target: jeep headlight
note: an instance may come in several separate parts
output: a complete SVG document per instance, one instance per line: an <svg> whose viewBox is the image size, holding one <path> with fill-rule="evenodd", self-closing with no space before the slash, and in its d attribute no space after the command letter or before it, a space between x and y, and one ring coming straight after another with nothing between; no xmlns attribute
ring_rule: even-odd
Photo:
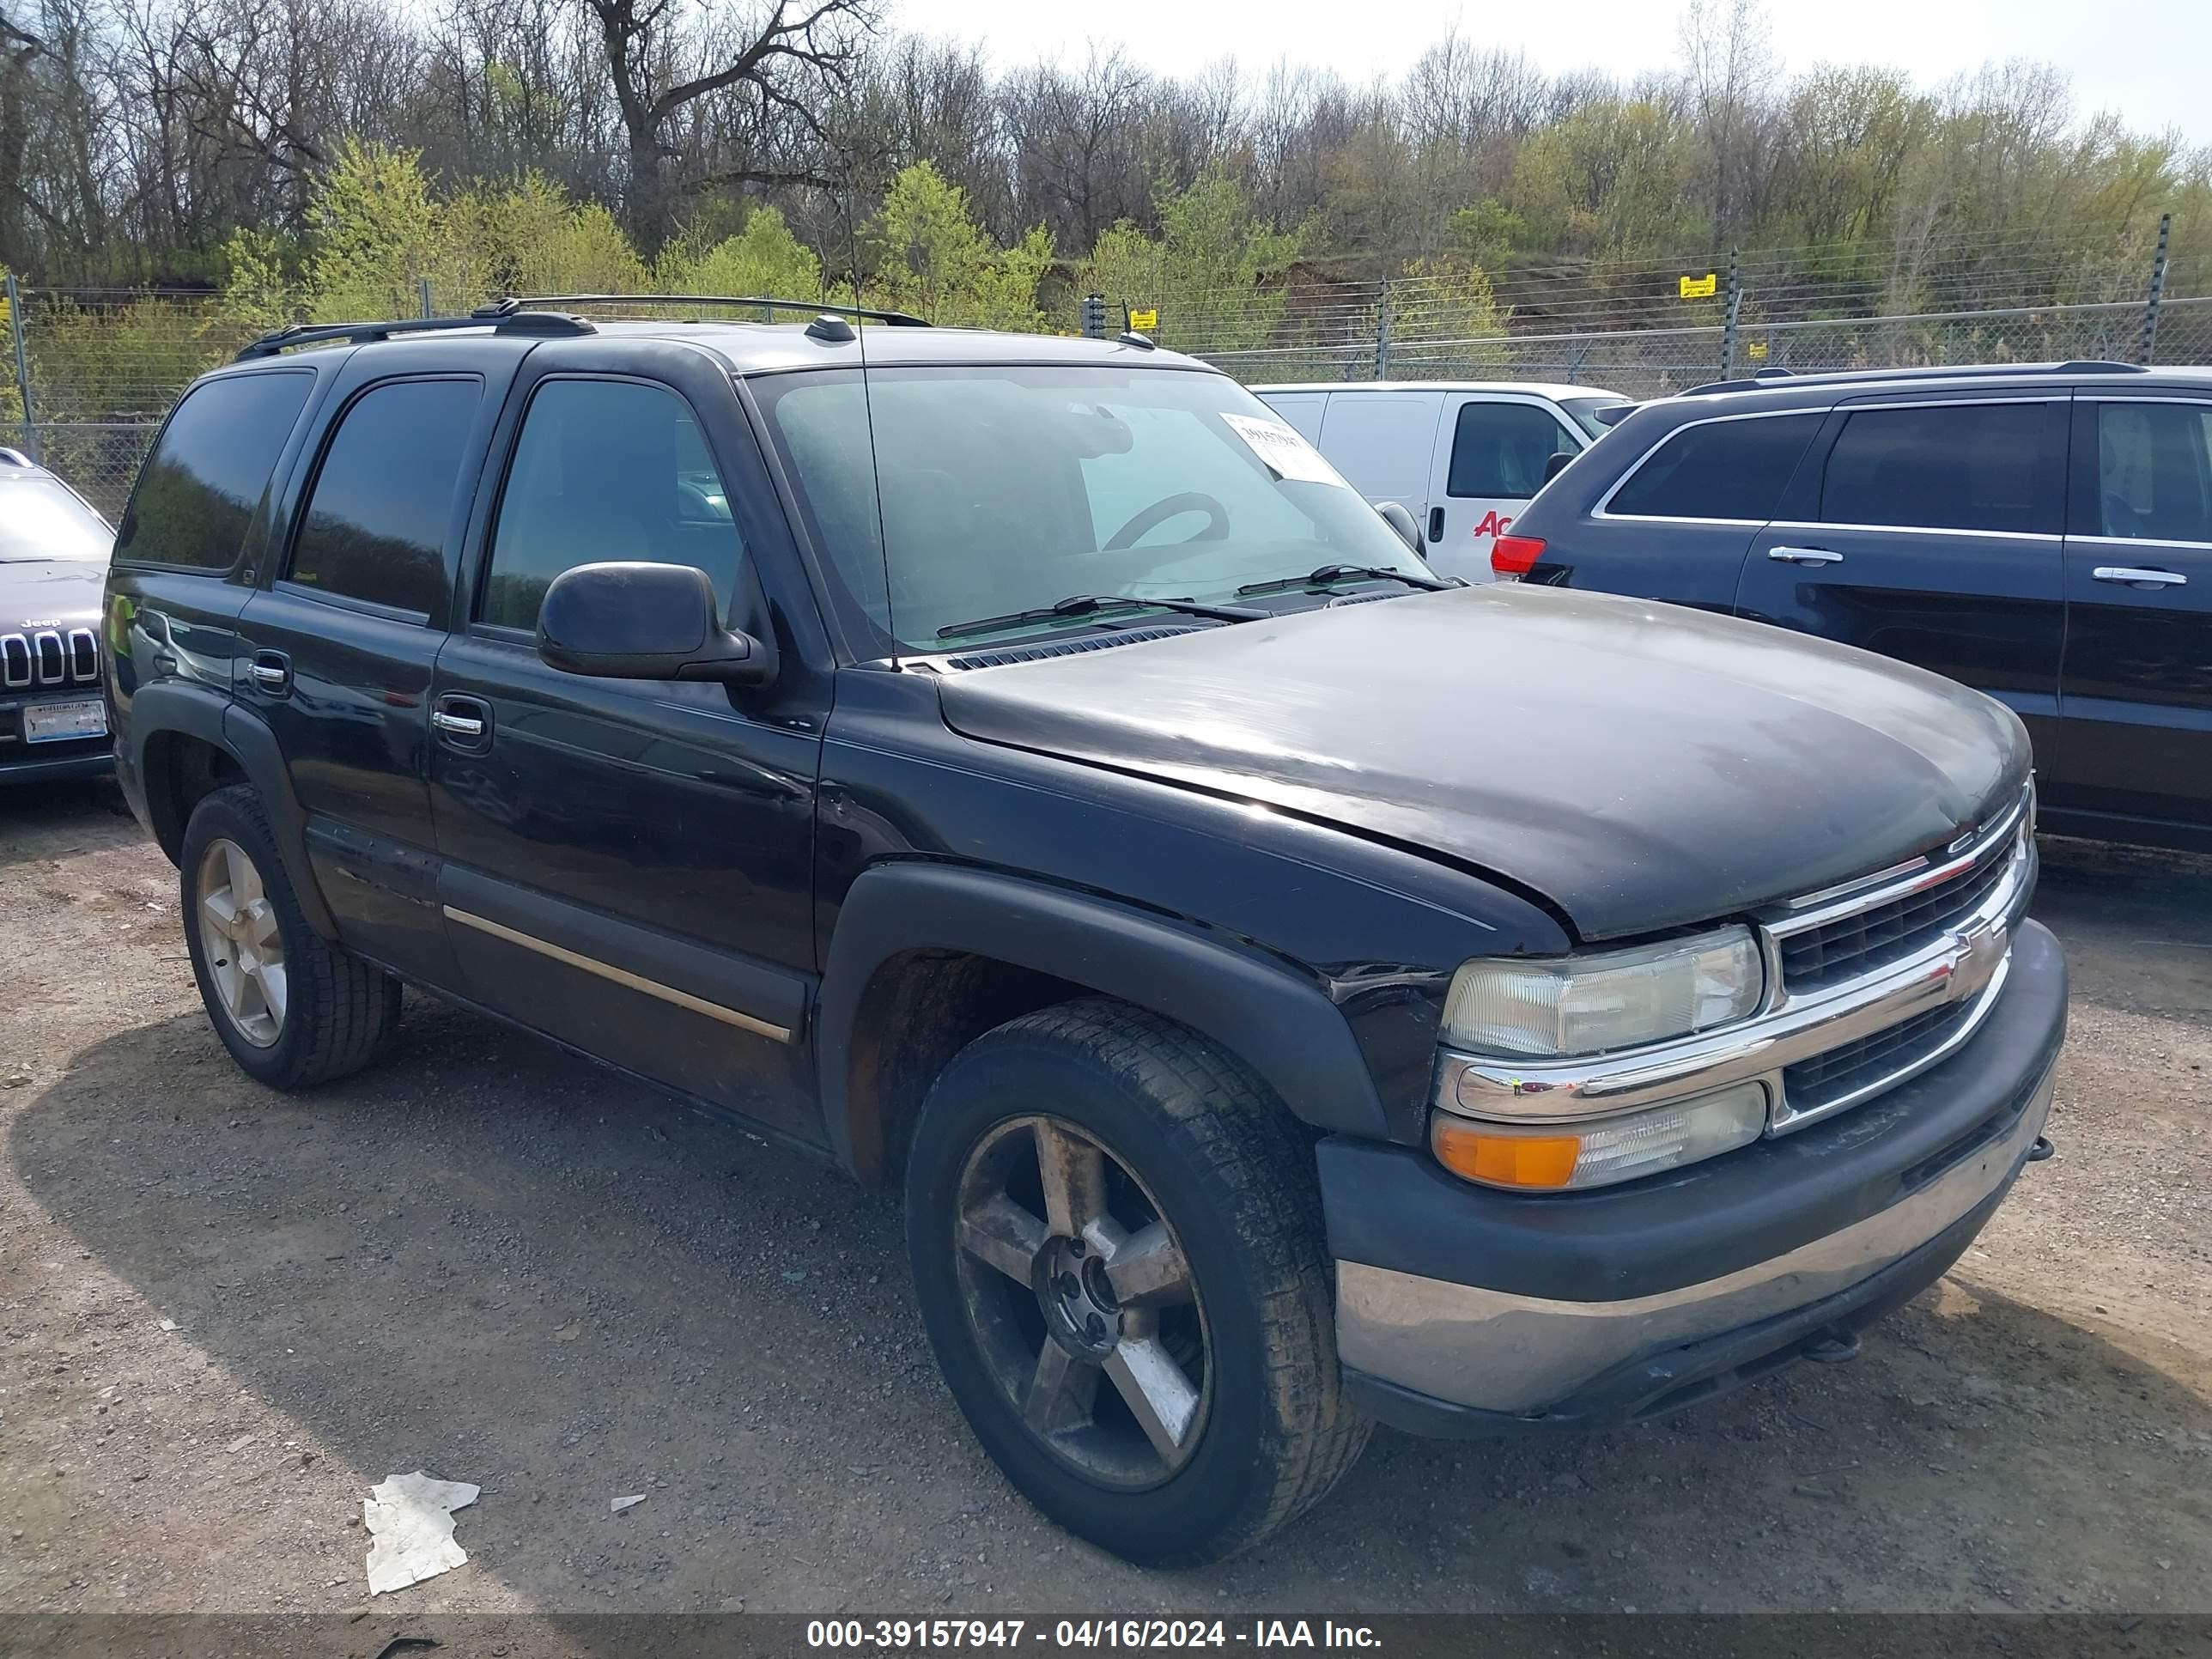
<svg viewBox="0 0 2212 1659"><path fill-rule="evenodd" d="M1744 1018L1758 1009L1764 990L1760 953L1748 927L1733 926L1692 937L1652 945L1548 959L1477 958L1460 967L1449 990L1443 1021L1443 1042L1451 1048L1482 1054L1555 1058L1595 1054L1676 1038Z"/></svg>

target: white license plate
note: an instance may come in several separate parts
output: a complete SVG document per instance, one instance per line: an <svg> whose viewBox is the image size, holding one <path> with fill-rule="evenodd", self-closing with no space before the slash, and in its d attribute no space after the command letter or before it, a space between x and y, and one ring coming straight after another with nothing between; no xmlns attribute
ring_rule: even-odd
<svg viewBox="0 0 2212 1659"><path fill-rule="evenodd" d="M23 711L24 739L30 744L74 739L102 735L107 732L106 713L103 699L94 698L33 705Z"/></svg>

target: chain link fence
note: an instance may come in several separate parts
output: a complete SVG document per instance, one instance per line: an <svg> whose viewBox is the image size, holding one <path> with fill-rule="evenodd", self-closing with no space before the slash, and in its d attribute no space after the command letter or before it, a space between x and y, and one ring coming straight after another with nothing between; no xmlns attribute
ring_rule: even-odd
<svg viewBox="0 0 2212 1659"><path fill-rule="evenodd" d="M1206 359L1248 383L1430 379L1544 380L1585 385L1641 398L1665 395L1734 374L2086 359L2212 364L2212 284L2193 270L2170 284L2163 261L2138 277L2137 297L1838 317L1796 314L1834 298L1828 289L1747 283L1738 266L1711 293L1682 302L1646 274L1633 283L1592 271L1526 272L1496 288L1463 275L1365 283L1310 280L1219 293L1147 297L1158 343ZM54 468L111 518L118 517L165 411L190 381L270 328L310 315L306 294L21 289L11 280L0 365L0 441ZM2111 295L2129 284L2110 271L2071 289ZM2026 281L2017 274L1983 282L1977 296L2016 292ZM401 314L436 309L427 287ZM1118 301L1104 331L1120 328Z"/></svg>
<svg viewBox="0 0 2212 1659"><path fill-rule="evenodd" d="M1250 384L1371 380L1533 380L1586 385L1640 398L1663 396L1722 378L1771 369L1808 371L2078 360L2144 361L2146 306L2137 301L1853 319L1741 324L1732 332L1724 325L1474 335L1454 338L1404 338L1368 319L1352 337L1211 349L1201 341L1178 342L1164 328L1161 343L1192 352ZM2154 360L2161 363L2212 364L2212 298L2166 299L2158 309Z"/></svg>

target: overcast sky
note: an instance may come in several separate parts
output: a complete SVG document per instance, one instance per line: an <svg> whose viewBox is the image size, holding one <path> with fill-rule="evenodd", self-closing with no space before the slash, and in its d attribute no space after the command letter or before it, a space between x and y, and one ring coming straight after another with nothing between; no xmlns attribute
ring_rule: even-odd
<svg viewBox="0 0 2212 1659"><path fill-rule="evenodd" d="M1182 74L1227 55L1254 72L1280 58L1334 68L1355 81L1397 72L1427 44L1454 28L1474 42L1520 47L1552 73L1593 65L1621 77L1675 62L1680 6L1672 0L1526 0L1507 4L1438 0L1147 0L1142 4L1074 6L1030 0L894 0L894 23L918 33L981 41L1002 68L1050 54L1079 59L1090 40L1121 45L1154 70ZM1773 46L1790 70L1822 62L1882 62L1905 67L1924 86L1996 58L2026 57L2057 64L2072 74L2079 114L2112 108L2141 131L2176 128L2191 145L2212 144L2212 0L1771 0Z"/></svg>

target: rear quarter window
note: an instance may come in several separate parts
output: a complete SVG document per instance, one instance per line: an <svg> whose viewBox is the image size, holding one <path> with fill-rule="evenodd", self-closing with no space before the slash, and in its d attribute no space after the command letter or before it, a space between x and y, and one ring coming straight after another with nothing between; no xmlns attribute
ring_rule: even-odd
<svg viewBox="0 0 2212 1659"><path fill-rule="evenodd" d="M190 389L166 425L140 476L115 544L115 562L176 566L215 572L233 567L271 474L315 382L311 370L284 370L221 377Z"/></svg>
<svg viewBox="0 0 2212 1659"><path fill-rule="evenodd" d="M1763 524L1771 519L1784 486L1825 418L1821 411L1717 421L1684 427L1665 440L1619 487L1603 510L1613 516L1725 520Z"/></svg>
<svg viewBox="0 0 2212 1659"><path fill-rule="evenodd" d="M481 383L473 378L388 382L373 386L352 402L329 441L307 499L287 580L317 592L356 599L424 617L443 614L453 574L446 559L447 535L470 432L481 398Z"/></svg>

